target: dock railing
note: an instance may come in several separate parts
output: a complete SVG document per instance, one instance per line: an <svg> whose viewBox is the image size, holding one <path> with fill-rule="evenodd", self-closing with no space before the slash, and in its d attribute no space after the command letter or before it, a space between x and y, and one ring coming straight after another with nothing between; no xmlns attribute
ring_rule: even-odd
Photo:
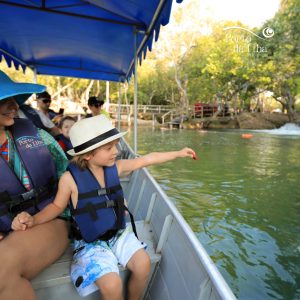
<svg viewBox="0 0 300 300"><path fill-rule="evenodd" d="M169 111L175 107L168 105L138 105L137 108L137 112L140 113L152 113L161 114ZM120 104L120 113L123 115L133 115L133 105ZM109 103L109 113L110 113L114 114L118 112L118 104Z"/></svg>

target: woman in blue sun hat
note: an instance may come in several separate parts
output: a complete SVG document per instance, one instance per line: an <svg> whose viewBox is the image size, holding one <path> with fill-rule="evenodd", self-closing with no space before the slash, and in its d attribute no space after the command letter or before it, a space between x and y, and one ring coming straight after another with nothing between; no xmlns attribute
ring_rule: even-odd
<svg viewBox="0 0 300 300"><path fill-rule="evenodd" d="M22 232L11 232L11 221L18 212L25 210L34 214L51 202L57 190L57 180L67 167L68 162L62 150L53 137L43 130L36 128L30 120L16 118L19 106L25 102L33 93L42 93L46 87L36 84L13 82L4 72L0 71L0 255L1 259L0 278L0 299L18 300L23 299L30 300L36 299L30 280L59 257L64 251L68 244L68 235L67 222L61 219L56 219L50 222Z"/></svg>

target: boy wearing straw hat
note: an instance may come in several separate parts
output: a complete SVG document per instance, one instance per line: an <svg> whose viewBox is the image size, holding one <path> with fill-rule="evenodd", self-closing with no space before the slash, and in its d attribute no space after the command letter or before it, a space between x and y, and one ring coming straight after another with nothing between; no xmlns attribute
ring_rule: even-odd
<svg viewBox="0 0 300 300"><path fill-rule="evenodd" d="M120 186L119 177L123 177L138 169L152 165L162 163L182 157L188 157L195 158L195 152L189 148L185 148L179 151L151 153L134 159L116 160L118 152L117 145L120 138L127 132L119 132L107 117L101 115L81 120L73 125L70 131L70 138L74 149L67 152L73 157L69 169L62 177L59 183L58 192L53 202L39 213L33 216L23 212L14 219L12 227L15 230L23 230L50 221L62 212L68 204L70 199L71 212L77 228L74 244L74 255L71 270L71 278L77 290L81 296L85 296L99 289L104 299L115 300L123 299L122 282L119 276L118 263L129 269L132 273L128 285L128 300L140 299L146 285L150 267L150 258L144 249L144 245L140 242L132 231L130 226L125 227L124 214L125 208L122 190Z"/></svg>

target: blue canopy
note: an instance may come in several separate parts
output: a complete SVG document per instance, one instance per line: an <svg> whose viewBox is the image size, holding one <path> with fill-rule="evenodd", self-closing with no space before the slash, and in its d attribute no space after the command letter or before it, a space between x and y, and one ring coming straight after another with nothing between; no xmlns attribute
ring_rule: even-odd
<svg viewBox="0 0 300 300"><path fill-rule="evenodd" d="M84 78L115 81L124 81L130 77L133 71L135 49L134 45L136 36L137 53L140 60L146 56L147 49L151 50L153 38L157 41L159 33L160 26L168 24L173 0L33 0L10 0L4 1L0 0L0 60L4 57L8 65L14 64L16 69L29 67L39 74Z"/></svg>

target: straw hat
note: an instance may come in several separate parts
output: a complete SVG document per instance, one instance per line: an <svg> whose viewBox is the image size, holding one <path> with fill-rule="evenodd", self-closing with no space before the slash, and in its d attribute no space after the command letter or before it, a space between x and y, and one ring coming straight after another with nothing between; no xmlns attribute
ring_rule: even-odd
<svg viewBox="0 0 300 300"><path fill-rule="evenodd" d="M10 97L14 97L18 104L20 105L24 103L33 93L40 93L44 91L45 91L46 87L42 85L29 83L18 83L11 80L4 72L0 70L0 101L6 99Z"/></svg>
<svg viewBox="0 0 300 300"><path fill-rule="evenodd" d="M123 136L128 132L119 132L112 124L110 120L104 115L99 115L93 117L87 118L77 122L71 127L69 135L73 148L67 152L69 155L74 156L86 153L110 142Z"/></svg>

